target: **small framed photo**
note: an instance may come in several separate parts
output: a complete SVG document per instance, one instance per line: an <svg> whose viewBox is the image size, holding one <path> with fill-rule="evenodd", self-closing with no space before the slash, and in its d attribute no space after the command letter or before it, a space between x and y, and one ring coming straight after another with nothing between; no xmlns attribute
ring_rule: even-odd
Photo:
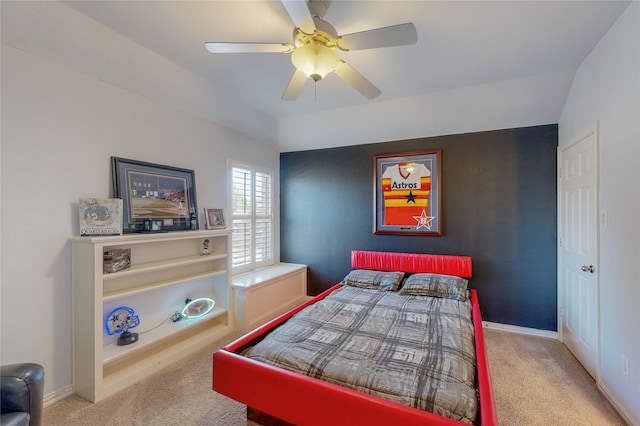
<svg viewBox="0 0 640 426"><path fill-rule="evenodd" d="M223 216L223 209L205 208L206 229L220 229L225 227Z"/></svg>

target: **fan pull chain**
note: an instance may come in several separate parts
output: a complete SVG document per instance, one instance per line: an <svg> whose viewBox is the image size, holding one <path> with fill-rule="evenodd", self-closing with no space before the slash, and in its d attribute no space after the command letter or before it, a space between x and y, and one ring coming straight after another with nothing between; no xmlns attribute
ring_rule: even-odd
<svg viewBox="0 0 640 426"><path fill-rule="evenodd" d="M314 102L317 102L317 80L315 80L314 83Z"/></svg>

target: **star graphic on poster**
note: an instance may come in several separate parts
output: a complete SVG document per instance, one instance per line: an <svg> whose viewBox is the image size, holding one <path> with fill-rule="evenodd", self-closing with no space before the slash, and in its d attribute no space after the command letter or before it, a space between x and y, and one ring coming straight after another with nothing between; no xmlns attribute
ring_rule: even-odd
<svg viewBox="0 0 640 426"><path fill-rule="evenodd" d="M412 203L416 204L415 198L417 197L411 193L413 192L411 190L408 195L406 195L407 200L407 204L411 202L414 202Z"/></svg>
<svg viewBox="0 0 640 426"><path fill-rule="evenodd" d="M431 226L432 222L435 218L436 217L429 217L426 212L427 211L423 210L420 216L413 216L413 217L417 222L416 230L417 230L423 227L429 230L431 230Z"/></svg>

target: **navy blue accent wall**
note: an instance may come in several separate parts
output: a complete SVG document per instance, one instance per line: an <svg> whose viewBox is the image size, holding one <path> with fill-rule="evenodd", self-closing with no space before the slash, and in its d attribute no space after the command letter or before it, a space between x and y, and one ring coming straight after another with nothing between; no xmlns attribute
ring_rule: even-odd
<svg viewBox="0 0 640 426"><path fill-rule="evenodd" d="M313 296L341 280L350 270L350 251L355 249L473 256L473 276L469 286L477 288L484 320L499 323L555 331L557 322L556 239L557 235L556 154L558 139L558 125L540 126L407 140L310 151L282 153L280 160L281 200L281 261L308 264L308 293ZM373 234L373 155L433 149L442 149L442 197L443 237L380 235Z"/></svg>

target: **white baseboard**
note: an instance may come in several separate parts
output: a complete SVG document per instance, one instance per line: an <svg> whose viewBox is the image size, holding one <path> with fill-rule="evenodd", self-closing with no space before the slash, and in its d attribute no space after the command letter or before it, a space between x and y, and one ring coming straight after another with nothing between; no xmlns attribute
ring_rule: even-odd
<svg viewBox="0 0 640 426"><path fill-rule="evenodd" d="M557 340L558 338L558 333L556 332L546 330L542 330L530 328L511 325L483 321L483 327L488 329L492 329L516 333L529 335L533 336L549 338Z"/></svg>
<svg viewBox="0 0 640 426"><path fill-rule="evenodd" d="M43 403L44 407L46 407L58 402L67 398L73 394L73 389L72 385L68 385L60 389L52 392L45 395L43 399Z"/></svg>
<svg viewBox="0 0 640 426"><path fill-rule="evenodd" d="M622 404L620 404L610 391L602 383L598 383L598 387L601 392L613 406L620 415L629 425L636 426L640 426L640 423L634 420L629 412L625 408Z"/></svg>

